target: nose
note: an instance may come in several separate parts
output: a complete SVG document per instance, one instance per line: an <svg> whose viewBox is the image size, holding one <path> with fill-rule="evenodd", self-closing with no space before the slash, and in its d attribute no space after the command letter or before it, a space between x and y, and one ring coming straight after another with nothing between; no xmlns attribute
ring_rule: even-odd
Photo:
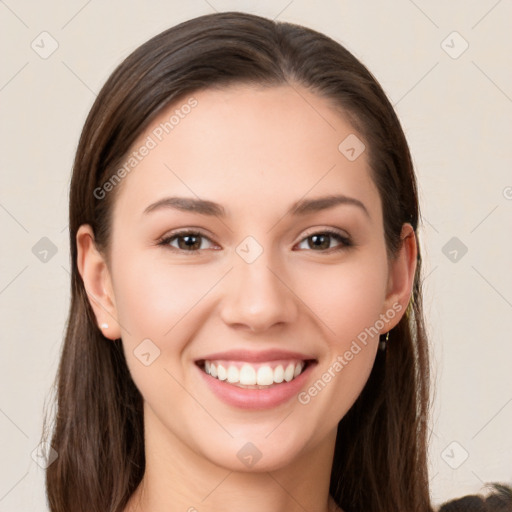
<svg viewBox="0 0 512 512"><path fill-rule="evenodd" d="M229 274L229 282L224 299L222 303L221 316L224 322L232 327L242 328L254 332L263 332L278 324L289 324L297 321L298 309L298 300L294 294L291 284L287 282L285 274L272 267L265 251L255 262L248 263L240 259Z"/></svg>

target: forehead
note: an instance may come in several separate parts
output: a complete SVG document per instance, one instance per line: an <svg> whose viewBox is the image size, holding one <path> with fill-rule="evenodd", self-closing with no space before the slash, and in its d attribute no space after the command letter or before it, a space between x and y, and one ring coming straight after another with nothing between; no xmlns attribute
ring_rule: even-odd
<svg viewBox="0 0 512 512"><path fill-rule="evenodd" d="M380 201L371 177L362 137L341 113L326 100L299 86L266 87L247 85L237 85L219 89L200 90L170 105L154 119L133 145L127 156L132 164L118 191L115 212L139 215L149 203L167 195L180 195L210 199L225 205L228 214L241 210L261 211L262 204L267 209L281 209L303 197L338 193L372 200L368 207L373 217L379 216Z"/></svg>

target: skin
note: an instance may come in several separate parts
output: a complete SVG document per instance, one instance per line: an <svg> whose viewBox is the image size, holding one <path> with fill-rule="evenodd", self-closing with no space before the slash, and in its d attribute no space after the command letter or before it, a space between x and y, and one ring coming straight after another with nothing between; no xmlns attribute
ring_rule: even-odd
<svg viewBox="0 0 512 512"><path fill-rule="evenodd" d="M240 85L194 92L198 105L123 179L114 205L110 263L95 249L92 229L84 224L77 233L78 265L99 326L106 321L105 337L122 340L130 372L144 399L146 475L125 510L161 512L170 510L227 511L328 511L328 491L337 424L357 398L367 380L378 348L378 336L370 337L366 345L306 406L294 399L267 410L243 410L221 402L201 380L193 360L213 352L244 348L259 350L274 348L313 354L318 362L303 389L311 387L349 348L358 335L391 309L401 309L379 332L386 333L396 325L404 313L410 297L416 265L416 242L411 225L403 225L401 250L395 259L387 259L380 196L370 176L366 152L350 162L337 147L355 129L325 100L298 86L262 87ZM198 197L222 204L228 213L225 219L165 208L143 215L145 207L166 196ZM337 193L361 200L368 212L346 203L300 217L285 213L293 202ZM177 238L166 247L157 245L159 238L178 228L195 228L206 235L195 254L180 252ZM355 243L346 247L334 237L318 250L308 237L327 228L339 229ZM250 234L264 250L254 262L248 263L235 252L238 245ZM132 352L147 337L160 349L160 356L147 367ZM263 457L249 469L236 456L247 442L254 443ZM139 148L149 134L180 105L176 103L160 114L132 147Z"/></svg>

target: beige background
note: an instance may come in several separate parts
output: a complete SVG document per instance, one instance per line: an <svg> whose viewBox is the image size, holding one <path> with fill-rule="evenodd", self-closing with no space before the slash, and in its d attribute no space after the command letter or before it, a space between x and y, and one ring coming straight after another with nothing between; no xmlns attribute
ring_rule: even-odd
<svg viewBox="0 0 512 512"><path fill-rule="evenodd" d="M183 20L215 11L241 10L306 25L334 37L363 61L380 81L396 108L409 140L419 178L424 220L420 233L425 262L426 313L433 346L433 366L436 379L430 450L431 483L434 502L480 490L485 481L512 482L512 348L510 331L512 326L512 125L511 1L453 1L397 0L392 2L364 1L236 1L213 0L133 2L91 0L48 2L0 0L0 36L4 56L0 72L1 132L0 226L2 230L0 288L2 355L0 359L0 430L1 434L0 511L46 511L43 483L44 472L30 456L39 443L43 407L57 366L69 300L69 250L67 227L67 197L72 160L83 122L97 92L117 64L137 46L159 32Z"/></svg>

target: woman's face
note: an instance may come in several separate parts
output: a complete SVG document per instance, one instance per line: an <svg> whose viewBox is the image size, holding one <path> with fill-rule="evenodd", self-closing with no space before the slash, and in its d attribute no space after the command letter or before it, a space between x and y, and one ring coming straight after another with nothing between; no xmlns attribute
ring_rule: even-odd
<svg viewBox="0 0 512 512"><path fill-rule="evenodd" d="M110 322L109 338L121 337L131 374L145 401L146 443L158 438L220 466L242 471L253 466L255 471L275 469L333 443L337 425L364 387L375 359L380 333L386 333L399 321L408 302L415 256L411 253L389 263L386 255L381 200L372 179L361 136L325 100L301 88L286 86L268 88L238 85L223 89L199 91L163 111L131 148L114 207L108 287L113 306L96 309L98 320ZM108 309L119 323L104 314Z"/></svg>

